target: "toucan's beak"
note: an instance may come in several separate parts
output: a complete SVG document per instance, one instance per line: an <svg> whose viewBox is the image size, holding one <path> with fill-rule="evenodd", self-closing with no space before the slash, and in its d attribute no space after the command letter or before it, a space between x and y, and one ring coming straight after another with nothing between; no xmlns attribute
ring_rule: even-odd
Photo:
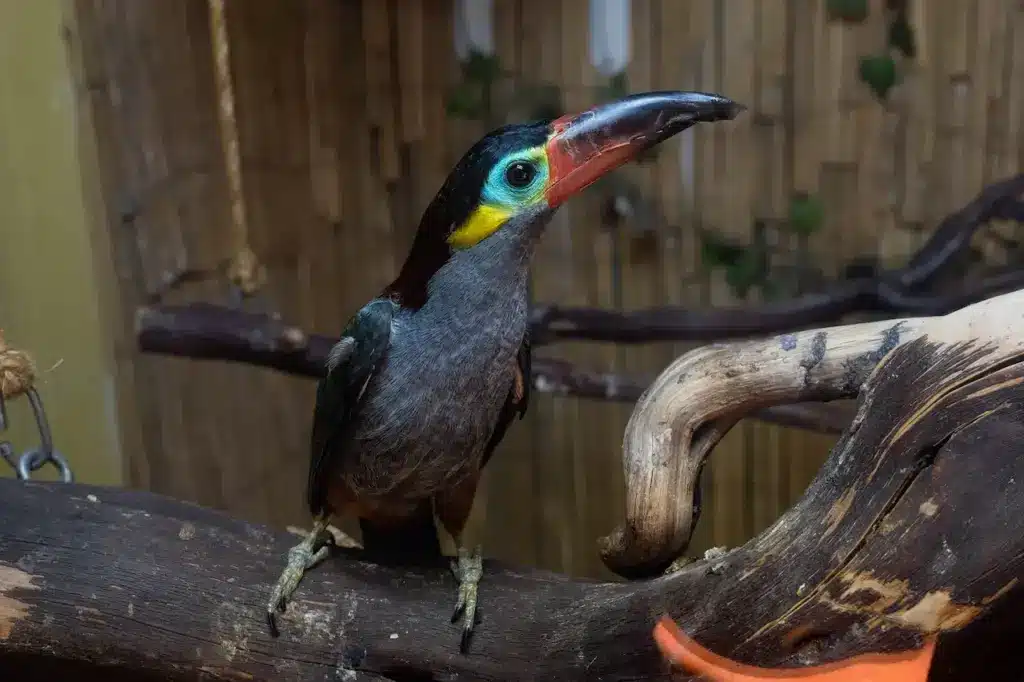
<svg viewBox="0 0 1024 682"><path fill-rule="evenodd" d="M698 123L732 119L745 110L744 106L719 95L706 93L663 91L636 94L614 102L601 105L579 114L560 117L551 123L552 133L547 143L547 151L550 179L546 194L549 207L554 208L611 170L634 158L643 151Z"/></svg>

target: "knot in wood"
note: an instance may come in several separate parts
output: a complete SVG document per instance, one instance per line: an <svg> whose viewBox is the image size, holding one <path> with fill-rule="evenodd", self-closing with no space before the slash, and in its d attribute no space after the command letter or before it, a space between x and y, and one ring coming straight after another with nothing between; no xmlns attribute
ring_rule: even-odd
<svg viewBox="0 0 1024 682"><path fill-rule="evenodd" d="M12 398L21 395L30 389L34 383L35 377L35 366L31 358L26 352L12 348L6 342L0 330L0 398Z"/></svg>

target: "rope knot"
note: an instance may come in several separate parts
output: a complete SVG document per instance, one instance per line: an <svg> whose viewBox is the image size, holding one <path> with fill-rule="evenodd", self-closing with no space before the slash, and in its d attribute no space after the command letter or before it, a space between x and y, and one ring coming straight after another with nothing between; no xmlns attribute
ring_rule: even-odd
<svg viewBox="0 0 1024 682"><path fill-rule="evenodd" d="M36 373L35 365L28 353L10 347L5 341L2 330L0 330L0 398L7 399L19 396L28 391L34 384Z"/></svg>

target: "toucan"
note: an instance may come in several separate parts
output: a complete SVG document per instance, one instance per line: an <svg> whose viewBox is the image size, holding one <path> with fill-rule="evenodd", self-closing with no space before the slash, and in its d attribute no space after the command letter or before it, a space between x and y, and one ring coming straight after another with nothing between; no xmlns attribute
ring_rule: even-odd
<svg viewBox="0 0 1024 682"><path fill-rule="evenodd" d="M459 585L452 623L463 617L460 651L466 653L476 621L478 584L483 572L479 546L470 551L461 540L482 471L514 419L525 415L530 395L530 341L528 333L528 286L531 257L557 207L602 176L694 124L734 119L745 107L720 95L695 92L660 91L634 94L575 114L544 121L505 125L484 136L464 154L424 212L407 257L396 279L352 317L326 359L325 376L319 381L312 423L306 501L313 520L313 530L291 552L266 608L271 634L278 634L274 612L283 612L304 573L328 555L332 536L329 525L335 516L358 516L365 554L383 562L421 561L442 555L435 518L457 543L457 557L451 564Z"/></svg>

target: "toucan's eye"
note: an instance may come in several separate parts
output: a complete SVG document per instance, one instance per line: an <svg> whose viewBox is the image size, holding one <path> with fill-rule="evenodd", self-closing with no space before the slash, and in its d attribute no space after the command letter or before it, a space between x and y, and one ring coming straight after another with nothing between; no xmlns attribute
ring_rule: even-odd
<svg viewBox="0 0 1024 682"><path fill-rule="evenodd" d="M504 176L508 185L516 189L524 189L529 187L538 174L538 169L534 163L526 161L517 160L512 162L506 167Z"/></svg>

